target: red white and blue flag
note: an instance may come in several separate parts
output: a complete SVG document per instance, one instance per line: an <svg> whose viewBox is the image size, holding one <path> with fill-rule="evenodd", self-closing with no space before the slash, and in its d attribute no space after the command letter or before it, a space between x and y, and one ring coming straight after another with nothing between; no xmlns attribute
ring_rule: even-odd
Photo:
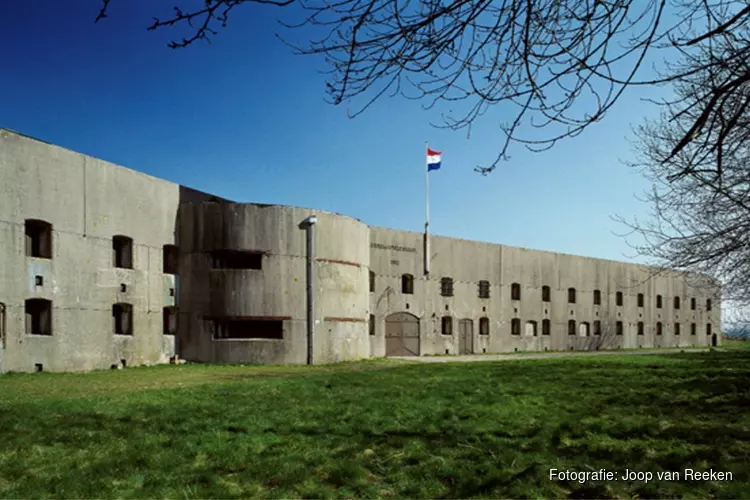
<svg viewBox="0 0 750 500"><path fill-rule="evenodd" d="M427 148L427 171L436 170L440 169L442 156L441 152L437 151Z"/></svg>

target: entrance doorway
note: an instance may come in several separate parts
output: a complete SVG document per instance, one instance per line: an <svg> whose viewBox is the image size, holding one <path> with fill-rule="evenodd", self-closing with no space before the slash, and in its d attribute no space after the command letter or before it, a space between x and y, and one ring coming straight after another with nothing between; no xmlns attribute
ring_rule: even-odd
<svg viewBox="0 0 750 500"><path fill-rule="evenodd" d="M470 319L461 319L459 322L459 354L473 354L474 350L473 347L473 321Z"/></svg>
<svg viewBox="0 0 750 500"><path fill-rule="evenodd" d="M525 325L525 336L530 337L536 336L537 334L537 322L535 321L527 321Z"/></svg>
<svg viewBox="0 0 750 500"><path fill-rule="evenodd" d="M711 340L713 348L714 347L716 347L718 343L718 339L717 334L713 334Z"/></svg>
<svg viewBox="0 0 750 500"><path fill-rule="evenodd" d="M584 337L590 336L589 335L590 331L589 324L588 322L581 322L579 326L579 336Z"/></svg>
<svg viewBox="0 0 750 500"><path fill-rule="evenodd" d="M386 356L419 356L419 319L415 316L409 313L403 312L398 312L387 316L385 321L386 325Z"/></svg>

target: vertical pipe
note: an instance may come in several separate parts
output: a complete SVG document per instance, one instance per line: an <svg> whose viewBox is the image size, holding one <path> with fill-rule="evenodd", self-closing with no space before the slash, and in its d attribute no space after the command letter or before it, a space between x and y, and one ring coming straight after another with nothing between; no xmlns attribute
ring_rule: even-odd
<svg viewBox="0 0 750 500"><path fill-rule="evenodd" d="M314 291L315 287L314 282L314 224L308 224L306 228L307 244L307 365L313 365L313 341L315 321L314 304Z"/></svg>

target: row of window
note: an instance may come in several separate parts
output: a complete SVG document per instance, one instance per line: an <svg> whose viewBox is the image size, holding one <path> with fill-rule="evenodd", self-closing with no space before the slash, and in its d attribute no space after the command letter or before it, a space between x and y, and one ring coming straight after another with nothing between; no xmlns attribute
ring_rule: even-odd
<svg viewBox="0 0 750 500"><path fill-rule="evenodd" d="M248 339L252 338L273 339L283 339L283 322L279 320L215 319L210 322L214 338L221 339ZM25 301L25 330L27 334L52 336L53 332L52 325L52 300L34 298ZM112 332L117 335L126 335L130 336L134 335L133 305L128 303L117 303L112 305ZM178 330L179 308L175 306L163 307L163 335L176 335ZM3 338L5 321L5 306L0 303L0 338Z"/></svg>
<svg viewBox="0 0 750 500"><path fill-rule="evenodd" d="M591 325L587 322L581 322L577 327L576 320L568 320L568 335L590 336L591 332ZM441 334L446 335L453 335L453 317L443 315L441 323ZM479 320L479 335L490 335L490 319L482 316ZM521 336L521 319L513 318L510 325L512 336ZM537 336L537 321L527 321L525 331L526 336ZM542 322L542 330L541 335L551 335L551 320L545 318ZM593 335L602 335L601 321L596 319L593 323ZM375 335L375 316L371 314L369 320L369 335ZM616 321L615 326L615 335L623 335L624 325L622 321ZM637 322L637 335L645 335L645 327L644 322ZM659 336L665 333L662 322L657 322L655 332ZM690 335L697 335L697 323L690 323ZM674 326L674 335L679 336L681 332L681 325L678 321ZM705 327L705 332L708 337L712 334L712 326L709 322Z"/></svg>
<svg viewBox="0 0 750 500"><path fill-rule="evenodd" d="M576 320L568 320L568 335L574 335L587 336L591 334L591 325L587 322L581 322L577 327ZM521 320L517 318L511 319L511 335L521 335ZM526 335L537 335L537 321L528 321L526 324ZM551 321L545 318L542 322L542 335L550 335L551 329ZM593 335L602 335L602 327L600 319L593 322ZM615 335L623 335L624 329L624 323L621 321L616 321L615 326ZM637 322L637 335L645 335L645 326L644 322ZM663 324L657 321L655 331L656 335L662 335L664 332ZM674 324L674 335L679 336L681 333L681 324L678 322ZM691 335L697 335L697 327L696 323L690 323L690 330ZM705 328L706 335L710 336L712 333L712 326L709 322Z"/></svg>
<svg viewBox="0 0 750 500"><path fill-rule="evenodd" d="M449 316L442 317L441 333L444 335L453 335L453 318ZM479 320L479 335L490 335L490 323L489 318L485 317L481 317Z"/></svg>
<svg viewBox="0 0 750 500"><path fill-rule="evenodd" d="M453 335L453 318L450 316L444 316L441 323L442 333L444 335ZM481 317L479 320L479 335L490 335L490 320L486 317ZM370 314L369 319L369 335L375 335L375 315Z"/></svg>
<svg viewBox="0 0 750 500"><path fill-rule="evenodd" d="M52 259L52 225L46 221L31 219L26 219L25 224L25 254L30 257ZM133 239L123 235L115 235L112 239L112 265L118 268L133 269ZM178 274L179 248L174 245L163 245L163 272L169 274Z"/></svg>
<svg viewBox="0 0 750 500"><path fill-rule="evenodd" d="M45 299L34 298L25 300L25 333L36 335L52 335L52 301ZM133 335L133 305L128 303L117 303L112 305L113 334L121 335ZM174 306L163 307L163 335L176 335L178 326L178 308ZM2 307L0 311L0 324L5 325L4 312L6 308Z"/></svg>
<svg viewBox="0 0 750 500"><path fill-rule="evenodd" d="M414 294L414 276L410 274L403 274L401 278L403 294ZM453 296L453 279L449 277L443 277L441 280L441 296ZM490 298L490 285L489 281L483 280L478 282L478 298ZM521 301L521 285L518 283L511 283L511 300ZM542 286L542 302L551 302L551 290L549 286ZM576 295L577 293L575 288L568 288L568 303L576 303ZM601 290L593 290L593 305L601 305ZM616 294L616 306L622 306L624 302L623 292L619 291ZM375 292L375 273L370 270L370 292ZM637 301L638 307L644 307L644 294L640 292L637 296ZM680 297L673 297L673 309L680 309L681 303ZM661 295L656 295L656 308L662 308L663 300ZM710 311L712 307L711 299L706 299L706 310ZM691 297L691 310L696 310L696 299Z"/></svg>

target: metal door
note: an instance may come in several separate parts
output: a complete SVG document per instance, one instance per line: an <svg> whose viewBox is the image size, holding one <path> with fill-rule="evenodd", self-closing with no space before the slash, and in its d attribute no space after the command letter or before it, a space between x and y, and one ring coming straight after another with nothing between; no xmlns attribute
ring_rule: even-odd
<svg viewBox="0 0 750 500"><path fill-rule="evenodd" d="M459 322L459 354L473 354L473 321L470 319L461 319Z"/></svg>
<svg viewBox="0 0 750 500"><path fill-rule="evenodd" d="M394 313L386 317L386 356L419 356L419 319L414 315L404 312Z"/></svg>

